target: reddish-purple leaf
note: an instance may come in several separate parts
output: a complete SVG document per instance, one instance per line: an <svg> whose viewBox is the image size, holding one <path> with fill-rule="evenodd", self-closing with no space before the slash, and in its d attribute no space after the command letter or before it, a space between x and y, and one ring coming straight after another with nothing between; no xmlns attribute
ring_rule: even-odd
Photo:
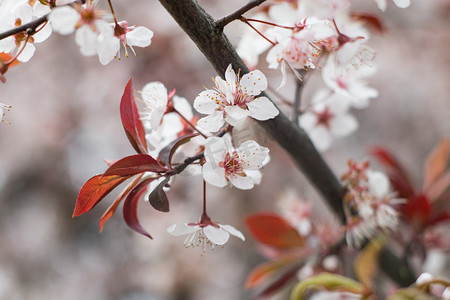
<svg viewBox="0 0 450 300"><path fill-rule="evenodd" d="M245 285L246 288L253 288L265 282L272 276L278 272L283 268L289 265L298 260L298 257L291 256L267 262L260 265L253 269L247 278Z"/></svg>
<svg viewBox="0 0 450 300"><path fill-rule="evenodd" d="M169 177L167 177L150 193L149 197L149 201L152 206L157 210L163 212L169 212L169 202L167 197L163 189L169 180Z"/></svg>
<svg viewBox="0 0 450 300"><path fill-rule="evenodd" d="M145 154L137 154L131 156L125 157L117 161L108 168L103 175L104 176L116 175L123 176L130 176L138 174L145 172L152 172L161 173L167 171L167 169L159 164L154 158L149 155Z"/></svg>
<svg viewBox="0 0 450 300"><path fill-rule="evenodd" d="M145 131L141 120L138 111L135 101L131 77L125 88L124 93L121 100L120 107L120 113L123 126L125 130L127 136L131 144L135 150L139 153L148 153L147 146L145 136Z"/></svg>
<svg viewBox="0 0 450 300"><path fill-rule="evenodd" d="M304 239L293 226L292 226L283 218L274 214L268 213L266 214L258 214L247 217L245 221L248 228L254 237L260 242L267 245L278 248L286 248L301 247L304 243Z"/></svg>
<svg viewBox="0 0 450 300"><path fill-rule="evenodd" d="M409 198L402 208L402 213L405 218L410 222L417 224L419 226L423 226L430 215L432 207L429 200L427 196L423 194L419 194L419 195Z"/></svg>
<svg viewBox="0 0 450 300"><path fill-rule="evenodd" d="M150 178L143 181L138 185L129 193L124 202L123 211L124 220L128 226L137 232L146 236L152 239L152 237L141 225L138 219L137 211L138 203L143 193L147 190L149 183L156 178Z"/></svg>
<svg viewBox="0 0 450 300"><path fill-rule="evenodd" d="M122 191L113 203L105 212L101 218L99 226L99 230L101 233L105 222L114 215L114 214L117 209L117 208L121 202L130 191L138 184L141 179L143 174L142 174L135 177L132 182L128 184L126 188Z"/></svg>
<svg viewBox="0 0 450 300"><path fill-rule="evenodd" d="M81 189L76 201L76 205L72 217L76 217L91 210L94 206L98 203L110 192L129 177L118 176L114 175L111 176L97 175L88 180Z"/></svg>
<svg viewBox="0 0 450 300"><path fill-rule="evenodd" d="M407 198L412 197L415 193L413 186L406 173L403 168L393 155L387 149L380 147L374 147L369 150L369 153L377 159L384 167L392 185L394 189L398 192L398 196L401 198Z"/></svg>
<svg viewBox="0 0 450 300"><path fill-rule="evenodd" d="M274 281L266 287L260 292L256 298L264 298L274 294L274 293L278 291L291 282L291 280L295 279L298 273L298 272L303 265L303 262L294 265L290 268L289 268L283 273Z"/></svg>
<svg viewBox="0 0 450 300"><path fill-rule="evenodd" d="M434 183L443 175L448 163L449 149L450 145L448 139L442 139L440 143L436 146L428 156L425 163L424 168L424 189L427 189Z"/></svg>
<svg viewBox="0 0 450 300"><path fill-rule="evenodd" d="M159 153L158 158L163 162L170 167L171 167L172 158L177 149L182 145L188 142L194 137L200 135L197 133L193 134L191 134L183 136L179 138L178 138L163 148Z"/></svg>

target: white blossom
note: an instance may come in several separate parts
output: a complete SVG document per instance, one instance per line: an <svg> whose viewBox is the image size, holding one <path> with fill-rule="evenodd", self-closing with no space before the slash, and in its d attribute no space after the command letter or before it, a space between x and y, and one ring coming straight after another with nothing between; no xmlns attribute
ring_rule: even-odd
<svg viewBox="0 0 450 300"><path fill-rule="evenodd" d="M187 235L187 236L184 242L185 247L193 246L193 247L201 245L202 249L202 254L204 253L204 249L207 243L213 248L218 245L222 246L229 240L230 234L245 241L245 238L243 234L231 225L224 225L213 222L208 219L206 222L175 224L171 225L167 230L172 236L178 236Z"/></svg>
<svg viewBox="0 0 450 300"><path fill-rule="evenodd" d="M1 122L10 123L4 119L6 113L5 112L5 111L9 111L11 108L11 106L6 104L0 103L0 120L3 121Z"/></svg>
<svg viewBox="0 0 450 300"><path fill-rule="evenodd" d="M259 184L261 180L261 173L260 169L268 162L269 156L269 149L261 146L252 140L247 141L241 144L239 148L234 149L227 138L211 137L205 141L205 163L202 169L204 180L210 184L219 187L224 187L229 183L240 189L251 189L255 184Z"/></svg>
<svg viewBox="0 0 450 300"><path fill-rule="evenodd" d="M279 111L267 97L256 97L267 88L267 82L266 78L262 72L258 70L251 71L250 73L243 75L241 79L235 74L230 63L225 73L225 81L218 76L215 78L216 88L203 91L196 98L194 102L194 107L198 112L209 115L197 121L200 126L212 132L217 132L226 122L231 125L234 126L246 119L249 116L258 120L266 120L271 119L278 115Z"/></svg>

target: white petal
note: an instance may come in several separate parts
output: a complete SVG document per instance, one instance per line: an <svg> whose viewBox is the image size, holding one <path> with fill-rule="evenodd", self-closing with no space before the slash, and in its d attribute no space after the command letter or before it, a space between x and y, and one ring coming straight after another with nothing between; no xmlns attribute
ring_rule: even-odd
<svg viewBox="0 0 450 300"><path fill-rule="evenodd" d="M172 98L173 104L175 109L188 120L192 120L193 116L192 106L191 105L187 99L183 97L181 97L174 95Z"/></svg>
<svg viewBox="0 0 450 300"><path fill-rule="evenodd" d="M219 226L228 232L232 235L239 238L244 241L245 241L245 238L243 234L238 230L232 226L230 225L223 225L219 224Z"/></svg>
<svg viewBox="0 0 450 300"><path fill-rule="evenodd" d="M197 226L190 226L186 224L174 224L167 228L167 230L171 235L178 236L184 235L191 234L199 230L200 230L200 228L197 224Z"/></svg>
<svg viewBox="0 0 450 300"><path fill-rule="evenodd" d="M246 119L249 113L247 110L241 108L241 107L233 105L234 106L226 106L225 109L226 115L225 119L230 125L235 126L239 123Z"/></svg>
<svg viewBox="0 0 450 300"><path fill-rule="evenodd" d="M150 124L152 129L155 130L160 126L162 118L163 118L166 108L167 107L161 106L160 106L156 108L151 115Z"/></svg>
<svg viewBox="0 0 450 300"><path fill-rule="evenodd" d="M317 115L311 112L304 112L299 118L299 123L302 128L306 131L309 132L313 130L313 129L317 124Z"/></svg>
<svg viewBox="0 0 450 300"><path fill-rule="evenodd" d="M249 177L250 177L255 185L259 185L261 182L262 178L262 174L260 170L250 170L246 169L245 172L248 178Z"/></svg>
<svg viewBox="0 0 450 300"><path fill-rule="evenodd" d="M17 6L15 11L15 15L16 19L20 19L23 25L24 24L30 22L32 19L32 9L30 5L28 4L22 4L18 6Z"/></svg>
<svg viewBox="0 0 450 300"><path fill-rule="evenodd" d="M34 41L34 43L39 43L44 41L50 36L52 32L52 27L49 25L51 24L46 24L43 28L40 27L38 32L37 32L33 35Z"/></svg>
<svg viewBox="0 0 450 300"><path fill-rule="evenodd" d="M385 0L375 0L379 9L384 12L386 9L387 1Z"/></svg>
<svg viewBox="0 0 450 300"><path fill-rule="evenodd" d="M254 100L248 103L247 106L250 113L249 115L255 119L263 121L274 118L275 117L279 114L279 111L271 101L266 97L259 97Z"/></svg>
<svg viewBox="0 0 450 300"><path fill-rule="evenodd" d="M211 161L216 163L217 164L222 161L224 160L225 156L228 151L229 147L228 143L224 138L216 137L211 137L207 139L206 140L204 144L205 150L205 158L207 161Z"/></svg>
<svg viewBox="0 0 450 300"><path fill-rule="evenodd" d="M167 90L164 85L160 82L150 82L145 85L142 90L141 94L144 101L148 104L150 109L152 108L154 109L158 107L166 107L168 100L168 95Z"/></svg>
<svg viewBox="0 0 450 300"><path fill-rule="evenodd" d="M321 126L314 128L310 133L309 131L309 135L312 141L318 150L322 152L326 150L331 146L332 138L328 130L323 126Z"/></svg>
<svg viewBox="0 0 450 300"><path fill-rule="evenodd" d="M237 77L232 67L232 63L231 65L230 63L226 70L225 74L225 78L228 88L224 89L223 91L227 89L230 90L235 90L236 88ZM219 83L220 84L221 84L220 80Z"/></svg>
<svg viewBox="0 0 450 300"><path fill-rule="evenodd" d="M225 177L225 170L213 161L206 161L202 168L202 172L204 180L208 183L215 186L220 187L225 187L228 183L228 182Z"/></svg>
<svg viewBox="0 0 450 300"><path fill-rule="evenodd" d="M258 95L267 88L268 85L267 80L265 76L262 72L258 70L254 70L249 73L244 75L240 81L240 87L242 91L246 94L251 95Z"/></svg>
<svg viewBox="0 0 450 300"><path fill-rule="evenodd" d="M367 173L369 188L370 192L378 198L381 198L385 196L389 193L389 180L385 174L384 173L370 170L368 170Z"/></svg>
<svg viewBox="0 0 450 300"><path fill-rule="evenodd" d="M253 188L254 187L254 183L252 178L248 176L244 176L234 175L228 178L234 187L244 190L248 190Z"/></svg>
<svg viewBox="0 0 450 300"><path fill-rule="evenodd" d="M49 20L53 28L53 30L63 35L67 35L73 33L75 30L75 26L79 19L80 19L80 15L72 8L68 6L65 6L54 8L49 16Z"/></svg>
<svg viewBox="0 0 450 300"><path fill-rule="evenodd" d="M411 2L410 0L393 0L397 7L401 8L405 8L409 6L410 6Z"/></svg>
<svg viewBox="0 0 450 300"><path fill-rule="evenodd" d="M19 55L17 59L22 62L24 63L29 61L34 54L35 50L35 46L33 44L29 43L27 43L27 44L20 55Z"/></svg>
<svg viewBox="0 0 450 300"><path fill-rule="evenodd" d="M358 123L357 119L353 116L349 114L347 114L343 115L337 116L330 121L330 130L334 135L339 136L346 136L354 132L358 127Z"/></svg>
<svg viewBox="0 0 450 300"><path fill-rule="evenodd" d="M204 233L209 240L213 243L217 245L224 245L229 239L229 233L221 228L217 228L211 225L203 228Z"/></svg>
<svg viewBox="0 0 450 300"><path fill-rule="evenodd" d="M112 61L117 54L120 49L120 40L114 36L106 39L105 35L101 34L100 35L97 40L97 55L98 53L99 60L102 65L106 65Z"/></svg>
<svg viewBox="0 0 450 300"><path fill-rule="evenodd" d="M199 119L197 123L198 126L210 132L217 132L224 125L223 112L219 111L214 111L214 112L206 117Z"/></svg>
<svg viewBox="0 0 450 300"><path fill-rule="evenodd" d="M151 43L151 39L153 36L153 32L147 28L142 26L140 26L126 33L126 41L128 45L140 47L146 47L150 45Z"/></svg>
<svg viewBox="0 0 450 300"><path fill-rule="evenodd" d="M95 55L96 53L97 38L98 34L92 31L90 27L86 25L84 25L77 30L75 34L75 39L76 43L80 46L80 51L83 55L88 56Z"/></svg>
<svg viewBox="0 0 450 300"><path fill-rule="evenodd" d="M217 91L213 90L207 90L202 92L195 98L193 106L199 112L203 114L210 114L218 108L219 108L219 103L218 105L216 101L220 101L221 97L221 96Z"/></svg>
<svg viewBox="0 0 450 300"><path fill-rule="evenodd" d="M270 149L260 146L256 141L250 140L241 144L237 150L240 158L244 163L244 169L248 169L252 170L259 169L263 166L263 163L268 155Z"/></svg>

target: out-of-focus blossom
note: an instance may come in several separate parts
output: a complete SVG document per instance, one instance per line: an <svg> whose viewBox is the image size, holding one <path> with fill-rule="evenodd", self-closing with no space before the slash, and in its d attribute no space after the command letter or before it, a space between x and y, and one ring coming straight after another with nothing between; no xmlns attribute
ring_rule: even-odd
<svg viewBox="0 0 450 300"><path fill-rule="evenodd" d="M420 274L416 281L416 284L419 285L430 283L434 278L434 276L432 274L428 273L425 272Z"/></svg>
<svg viewBox="0 0 450 300"><path fill-rule="evenodd" d="M259 184L261 180L261 173L259 169L263 167L268 160L269 154L269 149L261 146L252 139L241 144L239 148L234 149L227 138L210 137L205 142L205 163L202 170L204 180L210 184L219 187L224 187L229 183L240 189L251 189L255 184Z"/></svg>
<svg viewBox="0 0 450 300"><path fill-rule="evenodd" d="M324 291L320 291L316 293L315 293L311 296L310 300L356 300L361 298L361 295L347 292L340 292Z"/></svg>
<svg viewBox="0 0 450 300"><path fill-rule="evenodd" d="M322 71L322 78L327 86L336 93L341 95L349 99L353 107L360 109L368 107L371 98L376 98L378 95L378 91L371 87L367 86L367 82L366 78L374 74L376 70L374 67L370 67L366 65L362 65L357 69L351 68L347 68L343 66L338 66L335 62L335 57L333 53L328 58L327 62Z"/></svg>
<svg viewBox="0 0 450 300"><path fill-rule="evenodd" d="M319 151L325 151L330 147L334 137L341 137L346 136L354 132L358 127L358 122L355 117L348 113L349 103L348 99L340 95L333 93L331 93L327 90L321 90L313 97L311 108L305 111L299 118L300 125L308 134L312 141Z"/></svg>
<svg viewBox="0 0 450 300"><path fill-rule="evenodd" d="M220 246L225 244L229 240L230 234L241 239L245 242L245 238L243 234L231 225L224 225L211 221L209 217L203 218L203 216L201 222L195 223L173 224L167 229L170 234L175 236L188 235L184 243L185 247L194 246L201 246L203 255L205 246L207 243L213 248L218 245Z"/></svg>
<svg viewBox="0 0 450 300"><path fill-rule="evenodd" d="M230 63L225 73L225 80L217 76L215 79L216 88L207 90L200 93L196 98L194 102L194 107L198 112L209 115L198 121L198 124L209 131L216 132L224 125L225 121L230 125L234 126L246 119L249 116L255 119L264 121L273 118L278 115L279 111L267 97L255 97L267 88L267 82L266 78L262 72L258 70L251 71L251 72L242 76L242 78L235 74Z"/></svg>
<svg viewBox="0 0 450 300"><path fill-rule="evenodd" d="M394 209L393 205L403 203L404 199L396 199L394 194L389 194L389 182L386 175L382 173L368 169L369 165L367 161L357 165L354 161L349 161L349 170L341 177L348 191L345 197L345 201L347 218L347 226L346 239L348 244L359 246L365 238L371 238L378 230L387 231L396 231L399 222L398 217L398 212Z"/></svg>
<svg viewBox="0 0 450 300"><path fill-rule="evenodd" d="M411 2L410 0L393 0L393 1L397 7L401 8L405 8L410 6ZM387 4L387 0L375 0L377 5L380 10L385 11L386 9Z"/></svg>
<svg viewBox="0 0 450 300"><path fill-rule="evenodd" d="M34 19L43 15L50 11L49 7L37 2L32 7L28 2L20 1L5 1L0 8L0 32L6 31L30 22ZM21 32L6 38L0 41L0 52L11 53L15 52L20 53L17 58L20 62L26 62L30 60L35 51L34 43L39 43L45 41L51 34L51 27L45 24L37 28L36 33L30 36L25 32Z"/></svg>
<svg viewBox="0 0 450 300"><path fill-rule="evenodd" d="M149 124L152 130L156 130L160 125L165 112L166 112L169 99L168 93L166 87L160 82L151 82L146 84L143 88L141 92L142 99L145 105L141 118L145 122Z"/></svg>
<svg viewBox="0 0 450 300"><path fill-rule="evenodd" d="M9 122L4 119L5 115L6 115L5 110L8 111L12 108L11 107L10 105L5 105L7 104L0 103L0 118L2 122L9 123Z"/></svg>
<svg viewBox="0 0 450 300"><path fill-rule="evenodd" d="M116 24L113 24L114 28L114 36L100 34L97 43L97 52L101 64L105 65L112 61L117 55L120 59L120 44L124 45L125 56L128 57L127 46L131 49L135 56L137 56L132 46L143 47L148 47L151 43L151 39L153 36L153 32L147 28L142 26L128 26L128 21L122 21Z"/></svg>
<svg viewBox="0 0 450 300"><path fill-rule="evenodd" d="M104 18L106 14L102 11L97 9L94 2L89 2L88 4L82 5L76 3L71 6L67 6L57 7L53 9L49 16L49 20L53 28L53 30L63 35L67 35L75 32L75 41L80 47L81 53L86 56L91 56L97 54L97 38L101 33L105 38L114 36L114 31L112 27Z"/></svg>
<svg viewBox="0 0 450 300"><path fill-rule="evenodd" d="M447 287L444 291L442 295L442 298L445 300L450 300L450 287Z"/></svg>
<svg viewBox="0 0 450 300"><path fill-rule="evenodd" d="M280 211L283 216L293 227L297 229L302 236L306 236L310 234L312 230L311 215L311 202L299 198L299 197L293 190L288 190L282 194L278 202L278 206Z"/></svg>
<svg viewBox="0 0 450 300"><path fill-rule="evenodd" d="M267 34L277 41L276 45L270 49L266 58L270 68L276 69L281 62L281 70L283 77L280 87L284 86L286 82L286 67L289 66L292 70L301 69L314 69L316 66L316 62L321 52L320 44L325 40L330 38L335 33L328 21L312 20L316 23L311 23L311 18L296 24L293 31L280 28L275 28L269 31Z"/></svg>

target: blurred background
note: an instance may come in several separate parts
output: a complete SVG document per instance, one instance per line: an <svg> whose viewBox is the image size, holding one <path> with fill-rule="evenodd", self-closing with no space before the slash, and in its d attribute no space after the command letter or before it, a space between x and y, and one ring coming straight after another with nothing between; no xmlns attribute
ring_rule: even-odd
<svg viewBox="0 0 450 300"><path fill-rule="evenodd" d="M130 230L123 220L120 209L105 225L103 233L98 233L98 223L104 211L114 199L114 192L90 212L75 219L71 217L78 192L85 181L106 169L104 158L115 159L135 153L126 138L119 118L119 102L127 80L132 77L136 91L149 81L161 81L168 89L177 88L177 93L192 102L204 86L211 87L214 70L157 1L134 0L131 5L127 2L113 1L118 18L152 29L155 34L150 48L136 48L137 56L114 61L105 67L100 64L97 57L82 57L73 38L53 34L46 42L39 44L31 61L11 69L6 75L7 83L0 85L0 102L14 106L5 118L13 124L0 123L0 299L83 299L90 300L105 299L130 300L249 299L252 294L243 287L248 272L263 259L243 222L246 215L275 209L277 200L284 191L294 189L305 198L313 200L316 207L322 207L320 198L282 150L268 139L264 142L271 150L272 162L265 168L262 184L251 191L208 187L208 208L211 218L223 224L231 224L242 231L247 238L246 243L232 237L225 247L209 251L201 258L199 248L183 248L184 237L171 237L165 229L172 224L197 221L201 213L202 183L200 177L178 177L169 193L171 212L166 214L155 211L145 201L140 203L139 213L141 224L154 236L151 240ZM387 13L381 13L373 1L358 1L356 8L379 15L388 30L382 35L374 33L369 44L377 53L378 73L372 79L370 85L378 89L381 95L366 110L353 111L361 123L356 134L336 141L324 155L337 175L342 173L349 158L359 161L367 157L367 149L374 145L382 145L392 150L411 173L418 185L421 181L422 164L426 155L441 138L450 134L450 0L414 0L410 8L400 10L389 0ZM198 2L217 19L244 5L245 1L203 0ZM258 68L267 75L271 87L276 88L280 80L280 70L269 70L263 57ZM236 22L225 29L235 46L244 27ZM304 92L305 100L315 91L314 75ZM289 100L294 93L293 81L281 93Z"/></svg>

